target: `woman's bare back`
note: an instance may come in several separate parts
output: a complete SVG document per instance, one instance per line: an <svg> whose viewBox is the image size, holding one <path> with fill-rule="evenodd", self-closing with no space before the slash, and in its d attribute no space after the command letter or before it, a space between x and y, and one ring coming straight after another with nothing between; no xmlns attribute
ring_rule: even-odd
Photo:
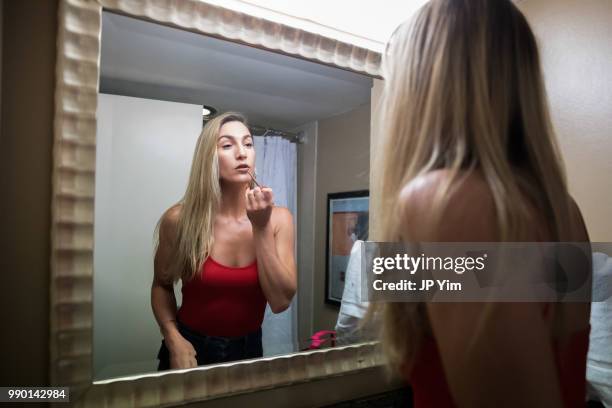
<svg viewBox="0 0 612 408"><path fill-rule="evenodd" d="M431 202L437 189L451 176L447 170L437 170L420 177L407 185L400 194L403 217L401 230L412 234L408 239L433 242L440 241L492 242L497 240L498 232L494 198L484 178L476 171L467 176L461 185L450 191L449 203L442 220L434 232L427 224L432 220L429 215L431 211ZM587 329L589 323L590 303L565 303L548 304L549 313L546 313L545 319L552 337L560 341L569 338L573 333ZM546 225L544 214L539 214L534 204L528 203L534 221L528 242L552 242L552 237ZM570 242L590 242L583 218L577 204L571 199L572 227ZM561 312L560 326L555 328L553 324L557 312Z"/></svg>

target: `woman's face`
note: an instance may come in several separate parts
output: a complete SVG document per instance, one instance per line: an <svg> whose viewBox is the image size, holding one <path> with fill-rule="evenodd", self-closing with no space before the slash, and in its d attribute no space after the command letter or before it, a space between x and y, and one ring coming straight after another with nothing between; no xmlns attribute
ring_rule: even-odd
<svg viewBox="0 0 612 408"><path fill-rule="evenodd" d="M255 154L253 140L248 128L242 123L238 121L233 121L224 124L220 129L217 144L217 148L220 179L225 182L236 183L247 183L252 180L248 173L254 174Z"/></svg>

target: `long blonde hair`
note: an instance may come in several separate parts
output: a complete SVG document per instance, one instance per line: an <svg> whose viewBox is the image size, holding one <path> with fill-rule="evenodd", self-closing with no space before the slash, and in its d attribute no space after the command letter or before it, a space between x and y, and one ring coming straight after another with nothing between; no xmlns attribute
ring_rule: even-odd
<svg viewBox="0 0 612 408"><path fill-rule="evenodd" d="M472 170L479 169L491 192L495 206L500 241L521 241L530 230L527 196L545 218L554 241L570 236L568 226L570 202L559 152L555 142L547 106L536 41L524 16L509 0L431 0L409 21L401 25L394 33L383 56L384 89L380 106L382 151L375 159L375 168L381 169L380 189L381 203L375 210L375 219L382 224L372 239L376 241L397 241L400 236L397 221L399 217L399 191L412 180L436 169L449 169L450 177L437 192L431 208L434 215L444 212L448 189ZM422 303L387 303L382 306L382 344L391 366L411 365L427 327ZM402 230L402 238L410 237Z"/></svg>
<svg viewBox="0 0 612 408"><path fill-rule="evenodd" d="M192 279L208 256L214 244L214 224L215 216L221 201L221 192L217 148L217 141L221 127L227 123L237 121L248 127L246 119L243 115L237 112L226 112L215 117L207 122L203 128L197 142L194 153L186 192L176 205L180 206L176 235L167 272L174 282L181 278L185 281ZM163 216L157 224L155 231L156 248L159 244L159 229Z"/></svg>

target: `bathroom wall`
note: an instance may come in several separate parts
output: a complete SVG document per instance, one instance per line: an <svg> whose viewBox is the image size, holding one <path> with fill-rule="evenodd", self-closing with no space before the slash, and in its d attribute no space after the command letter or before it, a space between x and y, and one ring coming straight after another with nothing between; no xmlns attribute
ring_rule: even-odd
<svg viewBox="0 0 612 408"><path fill-rule="evenodd" d="M161 214L181 198L186 188L194 149L202 128L202 106L198 105L106 94L100 94L98 100L97 121L94 251L94 379L101 379L154 371L158 368L156 358L162 337L151 309L151 283L153 279L153 232ZM183 302L178 281L175 285L175 294L179 305ZM127 337L117 333L131 333Z"/></svg>
<svg viewBox="0 0 612 408"><path fill-rule="evenodd" d="M299 128L306 131L307 139L298 147L298 176L300 187L298 191L299 214L298 227L298 265L300 293L299 308L299 337L302 342L313 333L319 330L334 328L337 318L339 308L325 303L325 266L327 197L327 193L369 189L370 123L370 105L368 104L342 114L305 125Z"/></svg>
<svg viewBox="0 0 612 408"><path fill-rule="evenodd" d="M2 23L3 19L2 14L4 6L4 0L0 0L0 128L2 119L1 117L2 107L1 103L2 97L1 99L2 91L2 31L3 31L2 27ZM1 134L0 132L0 136L1 138Z"/></svg>
<svg viewBox="0 0 612 408"><path fill-rule="evenodd" d="M316 163L317 156L318 122L314 121L291 130L295 132L304 131L304 138L303 143L297 145L297 179L298 187L297 192L298 212L296 237L297 249L297 255L296 262L298 274L298 315L297 324L298 342L305 342L313 333L313 274L315 262L313 255L315 250L315 228L316 176L317 172Z"/></svg>
<svg viewBox="0 0 612 408"><path fill-rule="evenodd" d="M380 79L374 79L371 94L371 99L370 110L371 108L370 157L371 163L375 163L376 156L382 152L382 143L375 143L379 136L381 112L381 102L384 85L384 81ZM370 219L369 240L377 240L379 223L378 223L375 215L377 206L379 205L379 192L381 184L380 182L381 172L374 167L370 167L370 172Z"/></svg>
<svg viewBox="0 0 612 408"><path fill-rule="evenodd" d="M337 318L339 307L325 303L325 275L327 204L327 193L333 193L369 189L370 155L370 105L368 104L343 114L319 121L316 166L315 249L313 305L313 331L334 329Z"/></svg>
<svg viewBox="0 0 612 408"><path fill-rule="evenodd" d="M531 24L539 43L552 117L566 166L570 191L582 210L591 240L598 242L612 242L612 236L612 147L612 25L612 2L608 0L556 0L552 2L544 0L524 0L519 4Z"/></svg>
<svg viewBox="0 0 612 408"><path fill-rule="evenodd" d="M2 230L0 237L0 285L3 289L0 306L2 313L2 335L0 339L0 348L3 352L0 373L0 384L20 386L44 385L48 384L49 362L49 280L51 171L57 19L57 1L3 1L2 26L2 117L0 143L0 188L3 198L0 202L0 223Z"/></svg>

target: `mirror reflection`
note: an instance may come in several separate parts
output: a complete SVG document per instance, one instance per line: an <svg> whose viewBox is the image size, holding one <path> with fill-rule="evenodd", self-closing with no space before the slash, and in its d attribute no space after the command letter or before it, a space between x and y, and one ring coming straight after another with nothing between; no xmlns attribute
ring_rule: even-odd
<svg viewBox="0 0 612 408"><path fill-rule="evenodd" d="M340 202L330 219L328 197L336 194L369 190L370 111L371 78L356 73L136 19L103 12L101 68L96 155L94 278L94 380L297 352L358 342L366 339L356 327L366 308L359 295L359 241L367 239L367 207L353 208ZM327 258L339 261L331 268ZM338 223L339 219L362 221Z"/></svg>

